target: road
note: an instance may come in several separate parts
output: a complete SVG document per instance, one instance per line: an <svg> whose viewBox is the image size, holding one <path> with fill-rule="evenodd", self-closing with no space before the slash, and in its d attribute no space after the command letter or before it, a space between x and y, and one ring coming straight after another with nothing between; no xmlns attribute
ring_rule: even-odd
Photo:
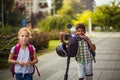
<svg viewBox="0 0 120 80"><path fill-rule="evenodd" d="M105 33L92 33L88 36L91 36L93 39L95 43L97 48L96 51L97 55L96 58L96 62L98 63L93 63L94 71L93 69L94 73L93 80L120 80L120 75L119 77L120 71L120 39L120 34L119 32L113 33L107 32ZM66 67L66 62L67 58L65 57L59 57L56 53L55 51L54 51L50 53L39 57L39 63L38 61L37 65L40 71L41 75L41 77L38 77L36 73L34 75L34 80L64 80L64 76ZM78 80L77 69L77 64L73 57L71 59L70 67L69 69L68 80ZM5 69L5 70L0 71L0 80L12 80L11 77L10 71L9 69Z"/></svg>

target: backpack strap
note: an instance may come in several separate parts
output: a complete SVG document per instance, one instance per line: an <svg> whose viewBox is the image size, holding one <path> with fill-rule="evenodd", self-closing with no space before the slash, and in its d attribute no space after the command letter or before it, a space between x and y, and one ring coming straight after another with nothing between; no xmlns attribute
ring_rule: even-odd
<svg viewBox="0 0 120 80"><path fill-rule="evenodd" d="M18 42L15 47L14 50L14 52L13 59L16 60L18 56L19 51L21 46L19 42ZM32 61L34 56L34 54L33 56L34 52L32 45L29 43L28 42L28 47L31 59Z"/></svg>
<svg viewBox="0 0 120 80"><path fill-rule="evenodd" d="M28 45L28 47L30 55L31 61L33 60L34 56L34 51L32 46L29 42ZM40 73L36 65L33 65L34 69L33 74L34 74L36 68L36 70L39 77L40 75Z"/></svg>
<svg viewBox="0 0 120 80"><path fill-rule="evenodd" d="M14 50L14 52L13 59L16 60L18 56L19 51L21 46L19 42L18 42L15 47Z"/></svg>
<svg viewBox="0 0 120 80"><path fill-rule="evenodd" d="M14 60L17 60L18 54L21 46L19 42L15 45L13 57ZM11 67L12 78L13 77L14 77L15 72L14 69L15 65L14 63Z"/></svg>
<svg viewBox="0 0 120 80"><path fill-rule="evenodd" d="M29 42L27 45L28 45L29 53L30 53L30 57L31 61L33 60L34 56L34 51L32 46Z"/></svg>

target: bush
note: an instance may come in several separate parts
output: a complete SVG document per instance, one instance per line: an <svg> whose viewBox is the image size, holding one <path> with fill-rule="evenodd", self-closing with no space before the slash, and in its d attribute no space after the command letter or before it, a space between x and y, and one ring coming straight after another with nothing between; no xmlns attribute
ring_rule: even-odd
<svg viewBox="0 0 120 80"><path fill-rule="evenodd" d="M50 40L58 40L59 38L59 32L61 31L56 30L52 30L54 31L48 32L50 37Z"/></svg>
<svg viewBox="0 0 120 80"><path fill-rule="evenodd" d="M40 27L41 32L47 31L58 30L62 30L66 29L66 25L71 22L70 21L69 17L65 16L50 16L46 18L47 19L42 20L38 23L39 29Z"/></svg>
<svg viewBox="0 0 120 80"><path fill-rule="evenodd" d="M49 40L48 34L46 33L40 33L34 32L32 35L32 37L30 41L30 43L34 45L36 49L37 53L39 50L42 50L46 48L48 48Z"/></svg>
<svg viewBox="0 0 120 80"><path fill-rule="evenodd" d="M8 25L4 25L0 27L0 34L10 34L17 33L20 27L15 27L13 28L12 26ZM0 23L0 25L1 25L1 24Z"/></svg>
<svg viewBox="0 0 120 80"><path fill-rule="evenodd" d="M8 56L10 52L11 47L15 45L17 41L17 39L16 35L17 37L16 33L18 29L19 28L14 28L14 30L11 26L7 25L4 25L0 27L0 59L1 57L0 62L0 69L3 69L9 67L9 65L7 61L8 57Z"/></svg>
<svg viewBox="0 0 120 80"><path fill-rule="evenodd" d="M0 39L0 45L1 43L0 48L0 57L4 57L7 58L11 48L13 46L16 44L17 40L16 34L1 34L0 37L1 41Z"/></svg>

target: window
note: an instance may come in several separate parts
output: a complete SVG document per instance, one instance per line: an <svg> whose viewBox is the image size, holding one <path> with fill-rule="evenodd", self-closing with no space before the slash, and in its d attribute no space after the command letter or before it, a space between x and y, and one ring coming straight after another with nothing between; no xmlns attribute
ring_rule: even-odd
<svg viewBox="0 0 120 80"><path fill-rule="evenodd" d="M46 3L39 3L39 7L42 8L47 8L48 6L48 4Z"/></svg>

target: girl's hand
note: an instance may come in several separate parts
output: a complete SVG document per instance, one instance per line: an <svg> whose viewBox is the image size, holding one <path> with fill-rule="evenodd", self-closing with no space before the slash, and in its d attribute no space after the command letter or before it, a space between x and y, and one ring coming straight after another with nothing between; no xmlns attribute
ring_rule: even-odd
<svg viewBox="0 0 120 80"><path fill-rule="evenodd" d="M25 64L25 63L21 61L18 61L18 63L22 68Z"/></svg>
<svg viewBox="0 0 120 80"><path fill-rule="evenodd" d="M30 66L31 65L30 61L27 61L25 64L25 65Z"/></svg>

